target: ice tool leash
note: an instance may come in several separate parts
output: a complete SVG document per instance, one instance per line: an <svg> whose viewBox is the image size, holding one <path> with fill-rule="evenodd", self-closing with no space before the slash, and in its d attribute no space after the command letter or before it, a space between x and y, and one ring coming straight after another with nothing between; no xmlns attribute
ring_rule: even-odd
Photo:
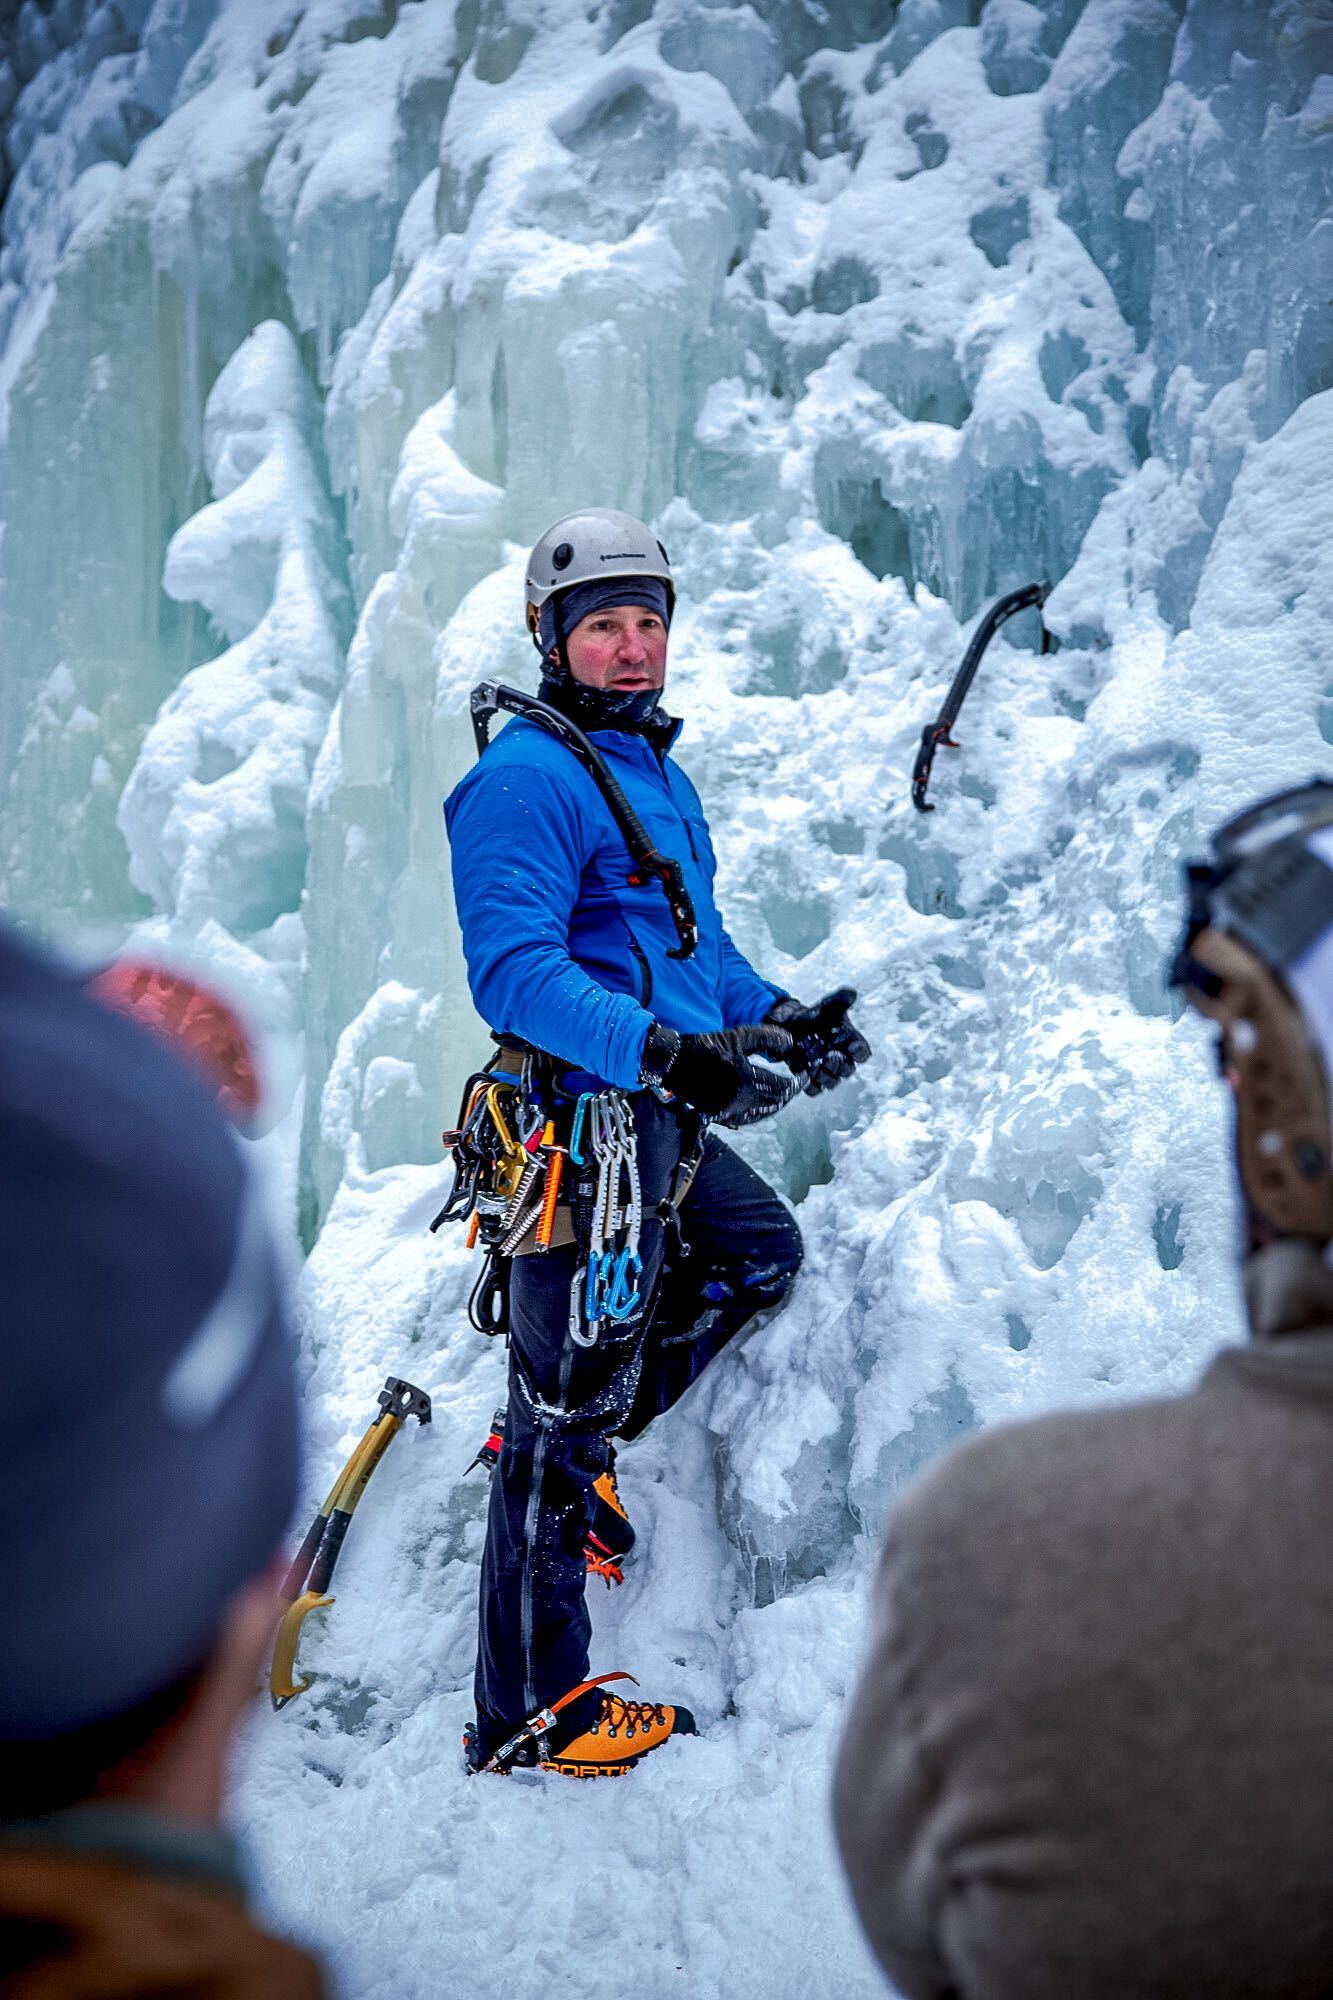
<svg viewBox="0 0 1333 2000"><path fill-rule="evenodd" d="M281 1592L288 1606L279 1626L268 1680L274 1709L280 1709L311 1685L310 1679L295 1680L295 1655L302 1624L311 1611L335 1602L327 1593L350 1523L374 1471L397 1432L413 1417L423 1426L431 1422L432 1411L430 1395L404 1380L390 1376L378 1398L379 1410L341 1470L289 1570Z"/></svg>
<svg viewBox="0 0 1333 2000"><path fill-rule="evenodd" d="M926 797L937 747L961 748L952 736L953 729L986 650L1003 623L1029 607L1040 612L1053 586L1043 580L1017 589L998 600L983 617L965 651L964 657L935 720L924 726L912 773L911 794L913 804L922 814L936 810ZM1042 620L1040 654L1049 652L1050 636Z"/></svg>
<svg viewBox="0 0 1333 2000"><path fill-rule="evenodd" d="M657 880L666 897L679 942L667 955L683 960L692 956L698 944L698 924L680 863L662 852L654 845L603 755L579 727L547 703L500 683L482 682L471 693L470 706L479 757L488 746L490 724L500 708L527 719L556 737L579 759L596 783L628 848L633 866L626 880L634 887L644 880Z"/></svg>

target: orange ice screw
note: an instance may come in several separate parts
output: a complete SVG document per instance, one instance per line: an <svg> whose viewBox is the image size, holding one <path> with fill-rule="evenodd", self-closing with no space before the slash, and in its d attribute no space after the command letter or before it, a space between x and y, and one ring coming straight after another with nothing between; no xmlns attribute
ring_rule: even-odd
<svg viewBox="0 0 1333 2000"><path fill-rule="evenodd" d="M548 1119L543 1135L542 1145L547 1154L547 1171L542 1206L536 1230L535 1243L537 1249L544 1250L549 1248L554 1222L563 1165L563 1149L556 1148L554 1142L554 1122Z"/></svg>
<svg viewBox="0 0 1333 2000"><path fill-rule="evenodd" d="M466 1242L466 1247L469 1251L474 1248L477 1241L479 1229L479 1214L474 1210L469 1226Z"/></svg>

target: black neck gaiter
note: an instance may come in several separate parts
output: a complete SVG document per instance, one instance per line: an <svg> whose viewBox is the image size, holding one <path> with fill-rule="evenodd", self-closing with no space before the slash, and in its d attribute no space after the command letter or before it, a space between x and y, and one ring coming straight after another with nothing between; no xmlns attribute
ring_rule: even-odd
<svg viewBox="0 0 1333 2000"><path fill-rule="evenodd" d="M669 741L674 731L674 722L659 706L660 690L602 691L586 687L566 674L545 671L538 692L540 698L585 731L612 730L644 735L655 747Z"/></svg>

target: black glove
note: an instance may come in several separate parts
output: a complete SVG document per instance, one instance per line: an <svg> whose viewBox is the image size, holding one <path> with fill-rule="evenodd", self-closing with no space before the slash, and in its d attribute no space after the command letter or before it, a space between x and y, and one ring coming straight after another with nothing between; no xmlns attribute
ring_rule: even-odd
<svg viewBox="0 0 1333 2000"><path fill-rule="evenodd" d="M649 1031L644 1050L641 1082L660 1085L716 1122L733 1130L767 1117L781 1109L800 1090L799 1082L747 1060L755 1054L791 1063L793 1037L781 1026L756 1024L718 1032L680 1035L656 1021Z"/></svg>
<svg viewBox="0 0 1333 2000"><path fill-rule="evenodd" d="M866 1040L850 1022L848 1011L857 998L856 988L841 987L809 1008L790 996L783 997L764 1017L765 1023L784 1027L792 1037L794 1048L784 1060L796 1075L805 1077L807 1094L813 1095L831 1089L852 1074L856 1066L868 1060L872 1052Z"/></svg>

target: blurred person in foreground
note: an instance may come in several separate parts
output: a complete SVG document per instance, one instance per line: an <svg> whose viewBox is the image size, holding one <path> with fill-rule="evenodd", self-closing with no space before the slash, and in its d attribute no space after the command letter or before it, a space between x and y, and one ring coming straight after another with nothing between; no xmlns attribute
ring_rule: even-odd
<svg viewBox="0 0 1333 2000"><path fill-rule="evenodd" d="M894 1507L876 1592L873 1647L842 1738L834 1798L837 1833L860 1915L882 1965L908 2000L1070 2000L1070 1996L1232 2000L1333 1993L1333 1196L1328 1078L1333 1072L1333 785L1319 781L1256 806L1217 833L1210 863L1191 868L1189 924L1171 976L1190 1004L1218 1025L1220 1062L1234 1094L1235 1149L1245 1220L1244 1292L1252 1340L1221 1352L1185 1395L997 1427L948 1455Z"/></svg>
<svg viewBox="0 0 1333 2000"><path fill-rule="evenodd" d="M272 1247L244 1156L216 1105L227 1077L156 1038L89 996L82 983L0 932L0 1295L6 1305L0 1452L0 1993L62 2000L107 1995L208 1995L214 2000L316 2000L323 1987L313 1960L256 1928L246 1912L239 1849L220 1823L228 1760L242 1713L253 1695L279 1610L280 1543L296 1497L299 1447L291 1353Z"/></svg>
<svg viewBox="0 0 1333 2000"><path fill-rule="evenodd" d="M88 979L88 991L102 1004L124 1014L169 1042L196 1072L240 1132L254 1138L266 1127L260 1070L253 1038L241 1018L225 1000L190 974L133 956L118 959Z"/></svg>

